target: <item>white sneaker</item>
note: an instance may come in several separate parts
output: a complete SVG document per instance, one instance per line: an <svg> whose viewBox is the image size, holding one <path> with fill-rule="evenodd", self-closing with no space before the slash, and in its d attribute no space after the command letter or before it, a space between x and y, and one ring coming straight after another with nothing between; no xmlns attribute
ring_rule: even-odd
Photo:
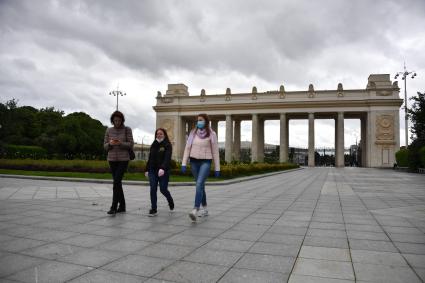
<svg viewBox="0 0 425 283"><path fill-rule="evenodd" d="M198 217L204 217L208 216L208 210L205 208L203 209L202 210L198 215Z"/></svg>
<svg viewBox="0 0 425 283"><path fill-rule="evenodd" d="M190 219L194 222L196 221L197 214L198 210L197 209L193 209L189 214Z"/></svg>

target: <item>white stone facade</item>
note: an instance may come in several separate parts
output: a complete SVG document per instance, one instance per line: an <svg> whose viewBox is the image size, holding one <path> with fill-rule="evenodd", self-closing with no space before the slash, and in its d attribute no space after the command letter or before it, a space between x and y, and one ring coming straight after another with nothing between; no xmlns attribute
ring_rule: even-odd
<svg viewBox="0 0 425 283"><path fill-rule="evenodd" d="M395 152L399 150L399 109L403 102L399 97L399 89L396 82L392 83L388 74L371 74L368 79L368 83L365 89L356 89L344 90L342 84L338 84L337 90L315 90L313 84L305 91L286 91L282 85L279 90L260 93L254 86L251 93L242 93L232 94L230 88L226 90L225 94L206 94L203 89L200 95L193 96L189 95L188 87L183 84L170 84L165 95L158 92L156 106L153 107L157 114L156 127L166 128L174 148L172 157L177 160L181 160L187 134L199 113L207 113L211 120L211 127L217 131L218 121L226 121L225 152L226 161L238 160L240 147L240 122L244 120L252 120L252 146L251 151L252 161L264 161L264 120L280 120L280 162L288 160L289 130L288 124L290 119L309 119L309 166L314 166L314 119L335 119L335 134L336 166L344 167L344 118L361 119L361 129L362 167L392 167L395 161Z"/></svg>

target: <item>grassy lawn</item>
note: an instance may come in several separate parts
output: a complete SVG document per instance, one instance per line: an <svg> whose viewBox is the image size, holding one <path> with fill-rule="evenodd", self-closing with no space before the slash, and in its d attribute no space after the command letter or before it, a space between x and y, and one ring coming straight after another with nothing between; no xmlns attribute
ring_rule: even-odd
<svg viewBox="0 0 425 283"><path fill-rule="evenodd" d="M62 177L78 178L101 179L107 179L112 180L111 174L107 173L95 173L73 172L60 172L38 171L17 170L7 169L0 169L0 174L21 175L39 176ZM126 173L123 180L147 181L147 178L145 178L144 174L140 173ZM193 177L189 176L176 176L170 175L170 182L184 182L193 181ZM209 178L210 181L217 180L224 180L224 178Z"/></svg>

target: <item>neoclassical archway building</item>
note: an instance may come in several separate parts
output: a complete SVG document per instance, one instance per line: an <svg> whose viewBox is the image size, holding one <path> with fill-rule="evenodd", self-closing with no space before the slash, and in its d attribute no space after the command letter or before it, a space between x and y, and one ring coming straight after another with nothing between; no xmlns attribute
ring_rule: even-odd
<svg viewBox="0 0 425 283"><path fill-rule="evenodd" d="M197 114L206 113L210 116L212 129L218 131L218 121L225 121L226 128L225 139L225 158L228 162L239 159L241 131L241 121L252 120L252 140L251 157L252 161L264 161L264 120L280 120L280 161L284 162L288 160L289 126L289 119L308 119L308 160L309 166L314 166L314 119L335 119L335 158L337 167L344 167L344 119L361 119L361 129L362 167L392 167L395 159L395 152L399 150L399 109L402 104L403 100L399 98L399 89L397 82L391 83L389 74L371 74L365 89L355 89L345 90L340 83L336 90L315 90L311 84L307 91L285 91L284 86L275 91L259 92L253 87L252 92L232 94L228 87L225 94L206 95L204 90L197 96L189 96L188 89L184 84L169 84L165 96L158 92L157 103L153 108L156 112L156 126L166 128L173 146L173 159L181 160L187 135Z"/></svg>

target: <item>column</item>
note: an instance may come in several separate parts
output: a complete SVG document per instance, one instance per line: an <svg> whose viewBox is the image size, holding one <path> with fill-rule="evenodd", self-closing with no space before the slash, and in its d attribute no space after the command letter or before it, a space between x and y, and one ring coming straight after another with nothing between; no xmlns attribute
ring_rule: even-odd
<svg viewBox="0 0 425 283"><path fill-rule="evenodd" d="M258 139L259 121L258 114L252 114L252 134L251 153L251 162L258 162Z"/></svg>
<svg viewBox="0 0 425 283"><path fill-rule="evenodd" d="M286 113L281 113L280 116L280 149L279 158L280 162L287 162L288 160L288 125L286 115Z"/></svg>
<svg viewBox="0 0 425 283"><path fill-rule="evenodd" d="M264 125L265 121L264 120L260 118L259 121L258 136L258 162L264 162Z"/></svg>
<svg viewBox="0 0 425 283"><path fill-rule="evenodd" d="M211 120L211 126L212 130L217 134L218 137L218 122L220 121L216 120Z"/></svg>
<svg viewBox="0 0 425 283"><path fill-rule="evenodd" d="M232 161L232 157L233 149L232 151L233 145L233 123L231 115L226 115L226 127L225 146L225 161L229 163Z"/></svg>
<svg viewBox="0 0 425 283"><path fill-rule="evenodd" d="M314 148L315 144L314 139L314 113L309 113L308 116L308 126L309 124L308 131L308 166L310 167L314 167L315 165L315 153Z"/></svg>
<svg viewBox="0 0 425 283"><path fill-rule="evenodd" d="M342 112L338 112L337 117L336 125L337 133L337 140L336 163L336 167L344 167L345 163L344 152L344 113Z"/></svg>
<svg viewBox="0 0 425 283"><path fill-rule="evenodd" d="M235 120L234 123L234 143L233 145L234 159L238 161L240 160L240 156L241 140L241 121L239 120Z"/></svg>
<svg viewBox="0 0 425 283"><path fill-rule="evenodd" d="M186 122L183 117L179 116L177 118L177 123L175 133L175 137L174 142L175 140L175 146L176 150L175 151L173 150L174 159L181 161L182 159L185 146L186 142Z"/></svg>
<svg viewBox="0 0 425 283"><path fill-rule="evenodd" d="M367 160L366 151L367 153L366 144L366 117L364 116L362 116L360 122L361 120L361 138L360 142L361 152L361 166L363 167L367 167Z"/></svg>

